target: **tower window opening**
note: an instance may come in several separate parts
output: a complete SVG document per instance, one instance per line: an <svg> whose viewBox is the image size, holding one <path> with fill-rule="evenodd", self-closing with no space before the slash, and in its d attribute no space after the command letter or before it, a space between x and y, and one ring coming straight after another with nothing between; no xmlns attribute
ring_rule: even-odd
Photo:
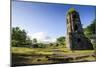
<svg viewBox="0 0 100 67"><path fill-rule="evenodd" d="M82 41L81 40L79 37L77 40L78 43Z"/></svg>
<svg viewBox="0 0 100 67"><path fill-rule="evenodd" d="M78 27L75 23L74 30L77 31L78 29Z"/></svg>

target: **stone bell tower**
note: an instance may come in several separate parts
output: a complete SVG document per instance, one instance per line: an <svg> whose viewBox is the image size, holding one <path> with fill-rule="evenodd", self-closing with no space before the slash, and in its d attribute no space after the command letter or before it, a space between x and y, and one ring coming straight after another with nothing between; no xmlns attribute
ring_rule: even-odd
<svg viewBox="0 0 100 67"><path fill-rule="evenodd" d="M79 13L73 8L72 8L68 10L67 16L66 21L67 19L66 23L67 21L67 39L68 41L67 44L68 42L67 47L71 50L92 50L93 48L93 47L89 39L85 37L81 23Z"/></svg>

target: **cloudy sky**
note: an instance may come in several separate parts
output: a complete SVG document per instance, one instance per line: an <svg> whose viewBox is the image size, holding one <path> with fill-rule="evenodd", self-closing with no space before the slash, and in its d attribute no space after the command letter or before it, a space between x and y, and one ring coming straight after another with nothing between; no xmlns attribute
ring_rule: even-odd
<svg viewBox="0 0 100 67"><path fill-rule="evenodd" d="M92 22L95 18L95 6L85 6L77 5L61 4L55 4L45 3L29 2L13 1L12 2L12 27L16 27L17 26L23 29L25 29L28 34L31 38L37 38L39 41L52 42L56 41L56 37L57 38L61 36L65 36L67 30L66 27L66 14L68 9L70 8L74 8L79 12L81 20L81 22L83 26L84 27L85 27L91 23L91 20Z"/></svg>

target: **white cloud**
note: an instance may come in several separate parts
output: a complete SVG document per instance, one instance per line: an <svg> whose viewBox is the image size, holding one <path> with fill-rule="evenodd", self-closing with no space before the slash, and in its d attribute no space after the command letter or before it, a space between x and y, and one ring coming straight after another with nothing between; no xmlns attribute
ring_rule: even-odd
<svg viewBox="0 0 100 67"><path fill-rule="evenodd" d="M38 41L39 42L48 43L57 41L56 40L56 38L52 38L48 36L46 32L37 32L33 34L32 37L32 38L36 38Z"/></svg>
<svg viewBox="0 0 100 67"><path fill-rule="evenodd" d="M44 38L46 34L47 33L41 32L37 32L33 34L32 37L32 38L36 38L40 40L44 39Z"/></svg>

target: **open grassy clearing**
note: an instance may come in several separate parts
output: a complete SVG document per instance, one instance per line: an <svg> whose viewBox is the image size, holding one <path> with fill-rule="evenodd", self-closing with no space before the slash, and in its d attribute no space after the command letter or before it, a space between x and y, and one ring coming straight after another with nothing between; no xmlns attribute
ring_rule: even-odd
<svg viewBox="0 0 100 67"><path fill-rule="evenodd" d="M67 62L66 63L72 62L76 62L80 61L78 62L83 61L95 61L95 51L93 50L87 50L75 51L71 51L65 48L31 48L17 47L13 47L11 48L12 54L12 64L15 65L21 65L36 64L44 64L57 63L61 63L65 62L63 63Z"/></svg>

